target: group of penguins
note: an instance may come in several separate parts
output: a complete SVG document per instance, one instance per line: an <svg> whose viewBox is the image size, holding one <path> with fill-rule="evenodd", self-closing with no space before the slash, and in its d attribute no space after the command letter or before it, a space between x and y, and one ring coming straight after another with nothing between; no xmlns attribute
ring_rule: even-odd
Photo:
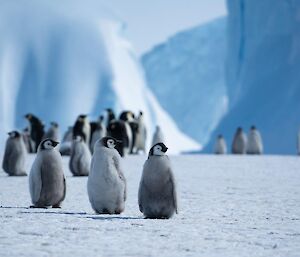
<svg viewBox="0 0 300 257"><path fill-rule="evenodd" d="M234 136L231 150L232 154L254 154L258 155L263 154L263 145L262 138L260 133L255 126L251 126L247 137L246 135L241 127L238 127ZM227 152L227 145L225 140L223 136L222 135L218 135L214 148L214 153L217 154L226 154Z"/></svg>
<svg viewBox="0 0 300 257"><path fill-rule="evenodd" d="M66 196L66 185L62 155L70 155L69 164L70 170L74 176L88 176L87 189L90 205L97 214L119 214L124 211L127 192L126 179L123 172L121 157L128 153L137 153L141 151L145 152L146 130L143 120L142 111L136 119L131 111L122 112L117 120L112 109L107 109L107 123L104 125L104 117L100 116L97 122L89 122L86 115L79 115L74 125L66 132L58 150L59 126L53 121L48 131L44 133L44 126L40 119L32 114L25 115L29 125L22 133L15 131L9 132L3 159L3 169L9 176L26 176L25 165L27 153L37 153L29 174L29 188L32 204L31 208L60 208ZM168 149L164 143L164 137L158 125L153 136L152 145L147 159L144 165L138 192L138 205L145 218L161 218L166 219L172 217L177 211L177 201L175 181L170 161L166 153Z"/></svg>

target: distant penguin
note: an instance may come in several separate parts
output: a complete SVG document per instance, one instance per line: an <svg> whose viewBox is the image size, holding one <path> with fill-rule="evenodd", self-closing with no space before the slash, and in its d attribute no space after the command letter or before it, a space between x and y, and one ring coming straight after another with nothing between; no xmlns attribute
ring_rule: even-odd
<svg viewBox="0 0 300 257"><path fill-rule="evenodd" d="M109 126L110 122L114 121L116 118L116 117L112 109L111 108L107 108L106 110L107 114L107 127Z"/></svg>
<svg viewBox="0 0 300 257"><path fill-rule="evenodd" d="M146 152L146 146L147 132L146 127L144 123L143 111L142 113L141 110L137 119L138 129L137 128L136 141L135 145L136 147L136 152L138 153L139 151Z"/></svg>
<svg viewBox="0 0 300 257"><path fill-rule="evenodd" d="M297 150L299 156L300 154L300 129L298 133L297 144Z"/></svg>
<svg viewBox="0 0 300 257"><path fill-rule="evenodd" d="M105 137L95 143L94 152L92 159L91 168L87 184L89 200L94 211L99 214L119 214L124 211L126 196L126 181L122 169L120 156L115 147L118 143L117 140L111 137Z"/></svg>
<svg viewBox="0 0 300 257"><path fill-rule="evenodd" d="M226 142L223 136L222 135L218 135L214 148L214 153L217 154L226 154L227 152L227 147Z"/></svg>
<svg viewBox="0 0 300 257"><path fill-rule="evenodd" d="M73 136L73 128L71 125L67 130L64 135L61 143L59 148L59 152L64 156L70 156L71 154L71 148Z"/></svg>
<svg viewBox="0 0 300 257"><path fill-rule="evenodd" d="M94 146L97 140L102 138L106 136L106 126L104 124L104 118L105 117L101 116L99 117L99 121L95 122L95 128L94 128L92 133L91 134L91 141L90 146L91 152L93 152Z"/></svg>
<svg viewBox="0 0 300 257"><path fill-rule="evenodd" d="M156 126L156 129L154 133L152 141L152 145L154 145L161 142L165 143L165 138L162 131L161 130L160 126Z"/></svg>
<svg viewBox="0 0 300 257"><path fill-rule="evenodd" d="M26 158L27 154L27 150L25 145L21 134L17 131L13 131L8 133L9 137L6 142L5 151L3 159L3 163L2 166L4 171L10 176L26 176L25 167Z"/></svg>
<svg viewBox="0 0 300 257"><path fill-rule="evenodd" d="M53 140L54 141L59 141L60 139L60 134L59 127L58 123L54 122L51 122L50 125L49 129L46 132L43 137L43 139L47 139L48 138Z"/></svg>
<svg viewBox="0 0 300 257"><path fill-rule="evenodd" d="M247 154L262 154L263 152L263 144L261 136L259 132L254 125L250 129L248 136L247 145Z"/></svg>
<svg viewBox="0 0 300 257"><path fill-rule="evenodd" d="M75 176L88 176L90 168L91 162L91 154L89 149L86 143L84 142L82 137L78 136L74 139L73 140L72 145L71 156L69 162L69 166L71 173Z"/></svg>
<svg viewBox="0 0 300 257"><path fill-rule="evenodd" d="M54 208L60 208L60 204L65 198L66 186L63 169L63 165L62 158L60 154L54 147L59 143L50 139L46 139L41 142L39 147L37 155L32 165L29 178L29 182L30 192L33 208L44 208L50 206Z"/></svg>
<svg viewBox="0 0 300 257"><path fill-rule="evenodd" d="M119 120L121 120L125 122L126 131L128 138L129 149L129 153L131 154L135 151L136 151L135 147L136 137L138 126L138 124L136 120L135 119L133 112L129 111L123 111L120 115Z"/></svg>
<svg viewBox="0 0 300 257"><path fill-rule="evenodd" d="M126 122L125 122L121 120L115 120L111 122L110 123L107 129L107 135L112 137L122 142L116 145L116 149L122 157L123 157L128 154L129 154L131 148L129 135L127 134L129 133L128 128Z"/></svg>
<svg viewBox="0 0 300 257"><path fill-rule="evenodd" d="M146 218L171 218L175 211L177 214L177 202L176 189L174 177L172 170L171 165L169 158L165 154L168 148L162 143L156 143L150 150L148 160L145 162L141 179L139 187L138 198L139 208Z"/></svg>
<svg viewBox="0 0 300 257"><path fill-rule="evenodd" d="M44 133L44 126L40 119L35 116L32 114L26 114L25 117L28 121L29 123L29 128L30 136L32 140L34 143L34 152L37 152L38 147L40 143L42 140Z"/></svg>
<svg viewBox="0 0 300 257"><path fill-rule="evenodd" d="M27 127L23 130L22 137L26 148L28 153L34 153L35 151L35 145L33 141L30 136L30 132L28 127Z"/></svg>
<svg viewBox="0 0 300 257"><path fill-rule="evenodd" d="M91 129L89 121L87 115L79 115L77 119L73 128L73 138L76 138L76 136L80 136L84 139L85 143L89 145L90 143L90 139Z"/></svg>
<svg viewBox="0 0 300 257"><path fill-rule="evenodd" d="M238 128L234 136L233 142L232 145L232 153L235 154L245 154L246 152L247 144L247 140L246 136L241 127L238 127Z"/></svg>

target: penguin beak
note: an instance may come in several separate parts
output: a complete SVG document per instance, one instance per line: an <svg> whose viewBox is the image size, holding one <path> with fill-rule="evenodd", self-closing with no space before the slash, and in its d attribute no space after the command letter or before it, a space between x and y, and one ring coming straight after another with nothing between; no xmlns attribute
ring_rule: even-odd
<svg viewBox="0 0 300 257"><path fill-rule="evenodd" d="M165 147L161 150L165 153L166 153L168 149L169 148Z"/></svg>
<svg viewBox="0 0 300 257"><path fill-rule="evenodd" d="M10 136L11 136L11 132L6 133Z"/></svg>

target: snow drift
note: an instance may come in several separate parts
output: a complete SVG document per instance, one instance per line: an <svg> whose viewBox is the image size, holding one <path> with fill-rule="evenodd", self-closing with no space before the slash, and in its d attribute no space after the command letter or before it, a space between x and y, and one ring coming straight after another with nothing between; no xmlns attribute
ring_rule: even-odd
<svg viewBox="0 0 300 257"><path fill-rule="evenodd" d="M228 9L229 13L228 22L228 47L227 70L227 81L230 104L230 111L217 128L207 149L209 152L217 133L224 133L227 139L231 140L237 126L242 126L248 129L251 125L255 125L261 131L265 147L265 153L282 154L296 153L296 137L300 122L300 75L299 71L300 67L300 2L294 1L277 1L267 0L263 1L241 0L228 0Z"/></svg>
<svg viewBox="0 0 300 257"><path fill-rule="evenodd" d="M172 37L166 42L156 47L151 51L143 56L142 61L144 68L148 85L154 93L163 107L171 116L176 122L180 129L187 134L203 144L205 144L209 139L210 134L215 128L227 110L228 101L225 80L225 69L224 64L226 48L226 18L221 18L214 21L179 33Z"/></svg>
<svg viewBox="0 0 300 257"><path fill-rule="evenodd" d="M7 0L0 3L0 98L1 102L0 115L0 131L2 139L5 131L12 129L16 127L21 128L26 124L22 116L28 112L32 112L41 117L46 122L54 120L59 122L64 128L73 123L76 116L80 113L87 113L94 117L98 116L105 107L112 107L117 111L124 109L129 109L135 112L144 111L149 134L149 141L155 124L159 124L163 130L168 131L166 141L171 151L175 152L196 149L199 145L179 131L173 121L163 110L146 87L141 70L129 43L122 35L123 24L112 14L96 1L41 1L36 0L26 1Z"/></svg>

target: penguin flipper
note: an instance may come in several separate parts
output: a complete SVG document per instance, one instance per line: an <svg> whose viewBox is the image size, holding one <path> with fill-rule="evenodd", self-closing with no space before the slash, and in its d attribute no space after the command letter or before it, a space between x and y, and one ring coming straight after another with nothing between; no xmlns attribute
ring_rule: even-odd
<svg viewBox="0 0 300 257"><path fill-rule="evenodd" d="M143 202L145 197L144 196L144 191L145 189L144 184L142 179L139 186L138 197L138 203L140 212L144 213L143 212Z"/></svg>
<svg viewBox="0 0 300 257"><path fill-rule="evenodd" d="M39 201L42 188L42 181L41 174L42 170L40 169L33 173L34 172L30 172L30 181L29 179L30 187L30 191L33 205L34 204L35 204Z"/></svg>
<svg viewBox="0 0 300 257"><path fill-rule="evenodd" d="M7 173L10 174L9 171L9 162L11 158L12 150L10 146L8 145L6 145L5 150L2 166L3 170Z"/></svg>
<svg viewBox="0 0 300 257"><path fill-rule="evenodd" d="M176 190L176 186L174 177L172 172L170 168L169 170L170 178L169 184L170 183L172 195L173 203L175 210L176 214L178 214L177 196Z"/></svg>

